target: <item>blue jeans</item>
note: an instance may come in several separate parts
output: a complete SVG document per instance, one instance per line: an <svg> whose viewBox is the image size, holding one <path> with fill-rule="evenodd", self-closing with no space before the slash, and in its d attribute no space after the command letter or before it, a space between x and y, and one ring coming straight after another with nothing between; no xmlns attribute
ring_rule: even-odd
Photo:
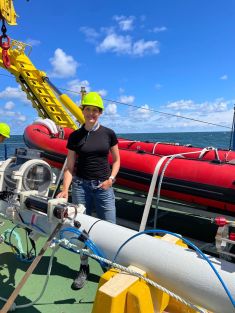
<svg viewBox="0 0 235 313"><path fill-rule="evenodd" d="M112 223L116 223L116 214L115 199L114 192L112 187L106 190L97 187L102 182L99 180L88 180L78 177L74 177L72 184L72 202L75 204L83 204L86 208L86 214L91 215L94 208L96 209L97 217Z"/></svg>

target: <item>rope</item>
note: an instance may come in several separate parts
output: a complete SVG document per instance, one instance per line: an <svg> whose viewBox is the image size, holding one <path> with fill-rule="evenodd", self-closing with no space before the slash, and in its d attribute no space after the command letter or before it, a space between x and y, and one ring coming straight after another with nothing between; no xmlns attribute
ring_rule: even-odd
<svg viewBox="0 0 235 313"><path fill-rule="evenodd" d="M167 168L171 161L177 157L182 157L181 155L177 154L172 156L171 156L169 160L168 160L164 166L160 177L158 186L157 191L157 199L156 206L154 214L154 229L156 228L157 218L158 208L160 197L161 188L164 175Z"/></svg>
<svg viewBox="0 0 235 313"><path fill-rule="evenodd" d="M160 177L158 186L157 195L157 199L155 211L154 216L154 228L156 228L157 218L158 208L160 197L161 187L163 179L166 169L172 160L176 158L177 157L183 157L185 155L197 153L201 153L201 151L195 151L193 152L187 152L179 154L171 155L167 156L170 158L165 164ZM202 150L208 151L210 150L205 150L210 148L206 148ZM219 161L219 157L217 154L217 158Z"/></svg>
<svg viewBox="0 0 235 313"><path fill-rule="evenodd" d="M201 151L201 152L199 156L199 159L202 159L204 155L208 152L213 150L215 153L216 158L219 162L220 160L218 152L218 149L213 147L207 147L205 148Z"/></svg>
<svg viewBox="0 0 235 313"><path fill-rule="evenodd" d="M122 271L126 272L139 278L143 280L150 285L162 291L167 294L171 297L175 298L176 300L193 309L201 313L208 313L208 311L201 308L185 300L179 296L165 288L157 283L150 279L145 277L139 273L126 267L114 262L102 257L96 255L89 252L85 249L77 249L76 252L84 254L90 257L99 261L101 261L107 264L111 267L116 268ZM75 245L70 243L67 239L64 239L59 241L63 248L63 243L71 249L74 249L72 248L77 246Z"/></svg>
<svg viewBox="0 0 235 313"><path fill-rule="evenodd" d="M162 183L165 172L167 168L171 161L177 157L183 157L185 155L197 153L201 153L201 151L196 151L192 152L187 152L179 154L171 155L167 156L170 158L165 164L160 177L157 192L157 199L156 206L154 214L154 228L156 228L157 219L158 207L160 199L160 195ZM202 150L205 150L209 148L206 148ZM218 157L219 159L219 156Z"/></svg>
<svg viewBox="0 0 235 313"><path fill-rule="evenodd" d="M139 109L141 109L152 112L174 117L185 119L202 123L210 125L222 127L231 130L231 127L210 122L204 121L198 119L182 116L177 115L172 113L168 113L160 111L159 111L155 109L144 108L136 105L125 103L118 101L107 99L105 99L103 100L108 101L114 103L125 105Z"/></svg>
<svg viewBox="0 0 235 313"><path fill-rule="evenodd" d="M223 125L205 121L188 117L182 116L176 115L178 114L168 113L164 112L153 109L145 108L143 108L139 106L131 104L125 103L118 101L104 98L103 100L114 103L125 105L139 109L143 109L147 111L158 113L165 115L174 117L179 118L185 119L202 123L206 124L220 127L225 128L231 130L231 127L230 127ZM70 93L79 94L79 95L82 93L71 90L59 87L59 89L70 92ZM0 73L1 76L5 76L13 78L12 77L12 76Z"/></svg>
<svg viewBox="0 0 235 313"><path fill-rule="evenodd" d="M160 171L161 166L163 163L168 157L169 156L164 156L158 161L155 167L151 182L146 201L144 210L141 221L139 229L139 231L141 231L145 230L149 213L151 206L154 193L157 180L159 171Z"/></svg>
<svg viewBox="0 0 235 313"><path fill-rule="evenodd" d="M145 230L149 213L151 206L154 193L157 180L160 169L162 165L168 157L169 158L173 159L176 157L180 157L184 155L189 154L200 153L201 151L200 149L199 151L187 152L179 154L170 155L162 157L157 163L155 167L147 197L144 210L141 221L139 231L141 231ZM154 222L155 223L159 200L162 182L166 167L168 166L169 162L167 162L163 170L159 181L157 195L157 202L155 211Z"/></svg>
<svg viewBox="0 0 235 313"><path fill-rule="evenodd" d="M162 142L156 142L153 147L152 154L155 154L155 150L158 144Z"/></svg>

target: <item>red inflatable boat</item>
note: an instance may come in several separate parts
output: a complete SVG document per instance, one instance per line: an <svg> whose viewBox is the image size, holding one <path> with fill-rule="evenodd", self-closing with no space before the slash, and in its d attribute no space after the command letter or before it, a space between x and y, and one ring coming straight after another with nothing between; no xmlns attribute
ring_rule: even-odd
<svg viewBox="0 0 235 313"><path fill-rule="evenodd" d="M176 143L152 142L144 142L125 139L119 137L119 147L125 149L137 151L142 151L157 155L167 155L182 154L186 158L198 159L209 160L228 161L235 160L235 152L230 150L220 149L212 148L214 147L202 148L194 147L190 145L180 145Z"/></svg>
<svg viewBox="0 0 235 313"><path fill-rule="evenodd" d="M47 162L52 166L58 168L62 168L62 167L67 155L67 150L66 146L67 144L67 140L69 136L74 130L70 128L61 128L58 130L50 127L50 121L45 121L49 123L47 125L43 123L41 124L37 123L27 126L24 132L24 139L25 143L29 148L43 150L44 157Z"/></svg>
<svg viewBox="0 0 235 313"><path fill-rule="evenodd" d="M208 208L215 208L223 210L235 212L235 165L231 162L212 161L201 159L175 158L168 165L164 170L164 174L161 189L161 195L172 199L176 199L187 202L202 205ZM139 149L135 151L120 148L121 166L117 179L117 183L122 186L142 191L148 191L155 168L162 157ZM46 161L56 167L61 168L66 157L67 151L66 147L67 139L72 130L64 128L62 132L52 133L46 125L34 124L29 126L25 130L24 137L25 142L28 147L42 150ZM167 158L160 168L158 180L167 161ZM120 139L120 147L125 139Z"/></svg>

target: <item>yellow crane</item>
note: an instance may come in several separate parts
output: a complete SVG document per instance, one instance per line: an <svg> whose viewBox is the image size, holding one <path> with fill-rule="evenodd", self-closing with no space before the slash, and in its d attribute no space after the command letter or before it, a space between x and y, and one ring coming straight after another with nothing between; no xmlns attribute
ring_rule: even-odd
<svg viewBox="0 0 235 313"><path fill-rule="evenodd" d="M3 22L1 30L3 35L0 38L0 59L0 66L8 71L15 76L16 80L21 86L22 90L27 94L27 98L32 102L33 107L37 110L38 114L41 118L48 118L54 121L58 125L62 127L68 127L74 129L78 128L76 121L83 125L84 122L83 113L77 104L72 101L66 94L62 94L50 81L45 72L38 70L31 61L29 57L30 49L28 55L26 55L26 51L30 46L24 43L14 40L10 40L6 33L5 21L10 25L17 25L16 20L17 17L12 0L0 0L0 18Z"/></svg>

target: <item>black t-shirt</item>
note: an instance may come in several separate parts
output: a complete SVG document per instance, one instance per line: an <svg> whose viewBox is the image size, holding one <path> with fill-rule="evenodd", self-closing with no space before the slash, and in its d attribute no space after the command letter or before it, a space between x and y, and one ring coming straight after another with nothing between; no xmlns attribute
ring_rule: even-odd
<svg viewBox="0 0 235 313"><path fill-rule="evenodd" d="M103 180L107 179L110 175L110 167L108 161L108 155L111 147L112 147L118 143L117 137L113 130L110 129L101 125L96 131L92 131L88 132L84 126L70 134L67 145L67 149L74 151L78 154L78 159L76 175L85 179L93 180L91 179Z"/></svg>

